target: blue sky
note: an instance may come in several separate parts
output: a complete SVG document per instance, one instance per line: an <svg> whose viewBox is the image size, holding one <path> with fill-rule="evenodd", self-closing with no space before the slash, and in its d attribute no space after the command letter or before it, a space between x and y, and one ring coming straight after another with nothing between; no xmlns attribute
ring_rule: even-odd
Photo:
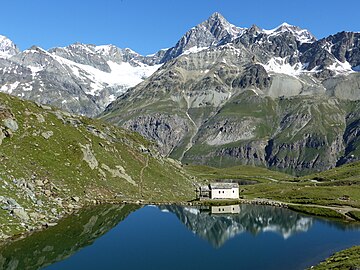
<svg viewBox="0 0 360 270"><path fill-rule="evenodd" d="M229 21L237 26L250 27L253 23L264 29L273 29L284 21L310 30L318 39L343 30L350 31L360 31L360 0L304 0L300 1L278 0L184 0L180 1L164 0L63 0L56 1L46 0L13 0L9 1L1 1L0 34L8 37L12 40L23 50L33 45L37 45L46 49L58 46L65 46L76 42L89 43L98 45L113 44L122 48L128 47L142 54L148 54L153 53L160 49L173 46L182 35L190 28L207 19L213 12L218 11Z"/></svg>

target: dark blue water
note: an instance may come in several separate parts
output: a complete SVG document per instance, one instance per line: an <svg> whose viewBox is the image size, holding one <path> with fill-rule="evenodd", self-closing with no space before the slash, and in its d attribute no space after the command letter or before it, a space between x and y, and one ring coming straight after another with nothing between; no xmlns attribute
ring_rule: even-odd
<svg viewBox="0 0 360 270"><path fill-rule="evenodd" d="M140 209L132 213L123 221L93 243L66 259L50 266L45 269L196 269L303 269L317 263L336 251L356 245L360 245L360 229L357 225L346 224L318 219L293 212L289 210L269 207L244 205L240 207L240 213L229 215L212 215L210 209L201 210L193 208L172 206L158 208L149 206Z"/></svg>

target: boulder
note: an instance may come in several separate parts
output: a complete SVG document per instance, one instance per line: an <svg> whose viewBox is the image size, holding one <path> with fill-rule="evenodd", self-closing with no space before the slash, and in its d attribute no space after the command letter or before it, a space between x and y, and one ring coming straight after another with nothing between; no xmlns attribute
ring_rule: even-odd
<svg viewBox="0 0 360 270"><path fill-rule="evenodd" d="M80 201L80 198L76 196L75 196L71 198L73 201L78 202Z"/></svg>
<svg viewBox="0 0 360 270"><path fill-rule="evenodd" d="M47 132L43 132L41 133L42 137L46 138L44 139L49 139L52 135L53 137L53 131L45 131Z"/></svg>
<svg viewBox="0 0 360 270"><path fill-rule="evenodd" d="M14 132L16 132L18 129L18 125L16 121L14 119L10 118L7 118L3 120L3 125L7 128Z"/></svg>
<svg viewBox="0 0 360 270"><path fill-rule="evenodd" d="M29 220L29 216L26 211L22 208L16 208L12 210L12 214L20 219L25 222L27 222Z"/></svg>

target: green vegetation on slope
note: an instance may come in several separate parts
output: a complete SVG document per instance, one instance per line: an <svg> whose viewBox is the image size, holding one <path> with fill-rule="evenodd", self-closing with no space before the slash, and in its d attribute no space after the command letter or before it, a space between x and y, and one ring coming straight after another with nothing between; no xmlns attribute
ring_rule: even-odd
<svg viewBox="0 0 360 270"><path fill-rule="evenodd" d="M26 101L4 94L0 94L0 136L2 143L0 147L0 221L2 225L0 231L0 238L26 231L56 220L87 203L91 203L95 200L120 200L181 201L193 199L194 189L192 181L188 175L184 173L179 163L170 159L164 159L154 150L152 145L138 134L115 127L98 121L79 116L75 116L58 110Z"/></svg>
<svg viewBox="0 0 360 270"><path fill-rule="evenodd" d="M351 214L353 210L356 216L356 209L360 208L360 185L359 181L354 180L356 174L360 176L360 162L342 166L329 171L305 177L298 178L278 172L267 170L268 169L249 166L239 166L227 168L216 168L204 166L189 165L185 167L188 172L198 177L204 183L214 180L225 179L235 179L257 181L249 185L244 185L240 187L240 196L246 199L250 199L261 198L285 202L291 204L304 205L297 210L305 211L310 214L344 217L343 213L350 213L347 215L355 219ZM303 208L307 205L317 205L335 208L336 212L326 210L309 208ZM325 178L332 174L332 179ZM321 182L315 179L322 179Z"/></svg>
<svg viewBox="0 0 360 270"><path fill-rule="evenodd" d="M199 179L204 181L208 181L214 179L238 179L243 180L256 181L260 183L267 183L275 181L289 181L295 178L291 176L280 172L275 171L271 171L265 168L258 167L252 166L241 165L228 168L218 168L201 165L186 165L184 167L186 171L195 176Z"/></svg>
<svg viewBox="0 0 360 270"><path fill-rule="evenodd" d="M319 270L326 270L331 269L352 270L359 269L360 267L360 246L356 246L336 253L335 254L319 264L319 265L313 267L310 269Z"/></svg>

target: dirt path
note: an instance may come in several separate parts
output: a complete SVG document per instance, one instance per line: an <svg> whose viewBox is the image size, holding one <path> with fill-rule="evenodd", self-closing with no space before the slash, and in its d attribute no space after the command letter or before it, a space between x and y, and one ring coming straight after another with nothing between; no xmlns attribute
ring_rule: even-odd
<svg viewBox="0 0 360 270"><path fill-rule="evenodd" d="M146 157L146 161L144 167L141 169L140 174L139 192L140 196L143 197L143 180L144 170L149 167L149 157Z"/></svg>
<svg viewBox="0 0 360 270"><path fill-rule="evenodd" d="M188 97L184 94L184 99L186 100L187 104L187 109L185 113L187 117L190 121L194 127L194 131L193 131L188 143L186 146L186 147L180 158L180 162L182 160L186 153L190 150L193 145L193 140L196 135L197 135L199 128L191 117L188 112L189 112L190 106Z"/></svg>

